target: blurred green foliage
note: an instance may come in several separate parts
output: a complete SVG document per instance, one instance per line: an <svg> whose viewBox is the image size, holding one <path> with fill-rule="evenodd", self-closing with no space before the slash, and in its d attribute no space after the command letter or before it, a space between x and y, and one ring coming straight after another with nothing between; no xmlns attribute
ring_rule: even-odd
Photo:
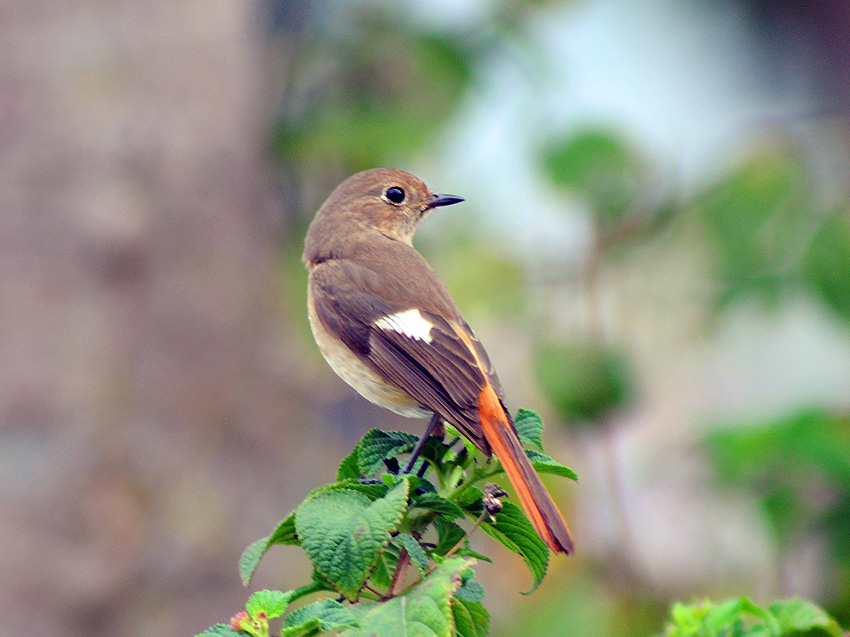
<svg viewBox="0 0 850 637"><path fill-rule="evenodd" d="M536 352L534 361L537 381L544 395L563 422L591 428L598 424L601 417L622 406L632 392L631 387L632 381L627 358L621 353L591 341L566 344L559 343L542 346Z"/></svg>
<svg viewBox="0 0 850 637"><path fill-rule="evenodd" d="M694 196L671 205L669 197L644 214L636 225L629 220L630 212L645 206L637 206L638 193L648 185L637 153L612 132L580 130L543 150L540 164L555 188L573 193L591 207L597 235L582 274L584 288L592 290L599 285L598 270L618 247L628 249L637 226L641 237L650 241L661 238L670 221L704 241L704 252L712 257L707 271L705 307L715 314L733 311L737 304L755 300L768 308L779 309L787 299L805 293L844 321L850 320L850 219L847 202L825 212L816 193L820 185L801 145L784 140L761 146ZM850 621L850 417L825 409L796 410L760 424L738 423L709 435L706 446L720 484L750 493L759 502L776 535L781 559L787 560L802 542L813 537L827 542L832 556L827 574L832 598L825 600L839 620ZM538 382L552 408L566 422L589 422L605 426L604 415L623 406L637 382L625 371L631 368L625 355L611 353L610 337L597 325L587 325L587 335L595 339L582 344L558 343L539 349L534 363ZM720 629L689 632L684 623L670 635L791 634L775 631L767 633L739 616L746 608L714 607L709 616L735 619ZM815 627L795 634L828 634Z"/></svg>
<svg viewBox="0 0 850 637"><path fill-rule="evenodd" d="M456 298L462 300L465 317L472 323L478 315L520 318L528 310L527 277L524 267L511 252L503 249L498 251L485 240L481 233L463 230L453 236L441 237L438 245L429 250L430 245L425 245L422 251ZM497 281L499 285L483 285L489 281Z"/></svg>
<svg viewBox="0 0 850 637"><path fill-rule="evenodd" d="M620 222L635 206L646 171L643 160L637 150L626 143L623 137L610 130L598 128L579 131L546 147L542 154L542 163L547 175L554 186L574 193L584 198L600 223L609 224Z"/></svg>
<svg viewBox="0 0 850 637"><path fill-rule="evenodd" d="M494 636L531 635L551 636L570 635L585 637L609 637L613 635L628 635L645 636L654 634L663 623L665 615L665 604L655 600L653 595L645 590L632 590L616 585L604 570L589 568L577 573L566 573L558 587L544 587L537 593L538 599L535 606L522 609L499 631L494 631Z"/></svg>
<svg viewBox="0 0 850 637"><path fill-rule="evenodd" d="M708 453L719 481L723 485L747 490L759 501L784 553L792 552L798 544L813 536L825 539L831 551L830 572L823 573L824 578L833 580L836 597L831 604L837 616L846 621L850 618L850 415L824 410L803 410L792 414L758 423L736 423L711 433L706 440Z"/></svg>
<svg viewBox="0 0 850 637"><path fill-rule="evenodd" d="M291 70L291 95L273 128L270 147L273 157L322 170L333 167L343 175L386 164L414 154L427 146L438 129L454 111L472 78L470 54L463 49L461 40L414 26L402 17L402 12L365 4L345 9L353 22L342 33L325 25L311 30L311 37Z"/></svg>
<svg viewBox="0 0 850 637"><path fill-rule="evenodd" d="M715 264L721 292L719 300L722 305L746 295L755 296L773 305L777 304L784 286L797 281L801 257L811 233L813 211L811 178L798 150L792 147L781 148L758 152L695 199L693 209L705 228L716 257Z"/></svg>
<svg viewBox="0 0 850 637"><path fill-rule="evenodd" d="M850 216L845 209L839 209L825 219L821 226L811 239L805 259L805 272L814 289L827 307L846 322L850 322Z"/></svg>
<svg viewBox="0 0 850 637"><path fill-rule="evenodd" d="M846 634L834 619L815 604L806 600L794 599L776 602L763 609L745 597L715 604L709 601L705 601L688 604L675 603L671 610L671 619L664 633L664 637L841 637Z"/></svg>

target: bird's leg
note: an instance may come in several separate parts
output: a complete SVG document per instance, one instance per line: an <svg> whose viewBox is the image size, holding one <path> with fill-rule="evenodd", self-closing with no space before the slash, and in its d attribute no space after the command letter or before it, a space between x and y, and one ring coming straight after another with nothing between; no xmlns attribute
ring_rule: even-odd
<svg viewBox="0 0 850 637"><path fill-rule="evenodd" d="M412 451L407 465L404 471L405 474L409 474L412 470L415 463L422 451L429 438L437 431L440 418L435 412L432 417L422 436L417 443Z"/></svg>

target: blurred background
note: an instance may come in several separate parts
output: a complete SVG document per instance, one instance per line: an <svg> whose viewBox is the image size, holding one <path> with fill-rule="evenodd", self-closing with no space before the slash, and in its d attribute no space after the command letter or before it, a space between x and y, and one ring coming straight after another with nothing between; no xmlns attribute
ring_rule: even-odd
<svg viewBox="0 0 850 637"><path fill-rule="evenodd" d="M578 557L552 561L548 581L531 597L519 595L532 581L520 559L478 537L499 566L480 565L494 635L647 635L659 632L670 600L747 595L760 603L794 595L809 596L850 624L850 5L843 0L449 0L413 1L153 0L67 3L54 0L8 0L0 10L0 607L4 635L191 635L228 618L245 603L236 563L246 544L267 534L312 488L334 479L336 466L363 432L374 426L420 431L423 424L380 412L343 385L322 361L307 329L301 248L306 225L331 189L353 172L385 164L415 172L435 190L463 195L467 202L432 216L416 243L447 283L499 369L512 408L529 407L545 415L547 450L579 472L580 482L548 481L578 537ZM301 550L278 547L264 559L253 588L291 588L305 583L310 571Z"/></svg>

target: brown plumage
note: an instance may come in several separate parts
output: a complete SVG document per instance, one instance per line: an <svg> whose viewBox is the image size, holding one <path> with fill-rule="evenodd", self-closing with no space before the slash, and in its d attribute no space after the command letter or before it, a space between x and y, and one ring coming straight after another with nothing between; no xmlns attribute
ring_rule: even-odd
<svg viewBox="0 0 850 637"><path fill-rule="evenodd" d="M458 196L433 194L415 175L392 169L381 168L355 174L337 187L319 210L307 234L303 258L309 270L308 313L317 344L334 371L368 400L408 417L435 414L458 429L484 454L496 453L537 531L552 551L571 553L574 547L567 525L527 458L503 402L502 389L487 354L463 318L445 286L411 244L417 226L434 208L463 201Z"/></svg>

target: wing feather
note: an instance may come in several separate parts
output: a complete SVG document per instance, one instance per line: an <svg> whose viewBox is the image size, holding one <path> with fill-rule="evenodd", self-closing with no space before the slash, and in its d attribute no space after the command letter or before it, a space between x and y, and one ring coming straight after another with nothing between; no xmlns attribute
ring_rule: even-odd
<svg viewBox="0 0 850 637"><path fill-rule="evenodd" d="M428 340L411 336L399 330L377 327L376 323L383 318L401 313L412 308L394 304L369 290L371 286L358 284L351 276L358 274L349 267L346 271L328 272L313 271L310 282L317 314L325 328L345 343L367 366L389 382L407 392L426 409L434 412L456 427L485 453L489 453L489 447L483 437L478 419L478 400L487 379L479 364L479 356L459 332L465 327L436 314L420 310L421 317L432 325Z"/></svg>

